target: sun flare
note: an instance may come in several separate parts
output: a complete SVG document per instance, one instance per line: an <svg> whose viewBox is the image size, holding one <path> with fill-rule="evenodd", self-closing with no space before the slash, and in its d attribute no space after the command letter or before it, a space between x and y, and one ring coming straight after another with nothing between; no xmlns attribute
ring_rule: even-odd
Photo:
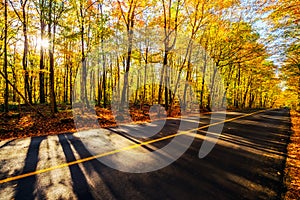
<svg viewBox="0 0 300 200"><path fill-rule="evenodd" d="M45 39L38 38L37 41L37 47L39 48L43 47L44 49L49 47L49 40Z"/></svg>

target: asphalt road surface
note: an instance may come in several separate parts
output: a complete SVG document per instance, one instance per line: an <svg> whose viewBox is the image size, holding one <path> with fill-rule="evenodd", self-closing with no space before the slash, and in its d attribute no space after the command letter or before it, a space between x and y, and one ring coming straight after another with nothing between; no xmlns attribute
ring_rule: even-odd
<svg viewBox="0 0 300 200"><path fill-rule="evenodd" d="M96 158L103 158L107 160L116 160L115 166L136 167L142 162L148 162L151 166L154 161L147 157L134 157L135 153L142 153L152 152L162 148L170 143L173 138L172 134L178 132L179 121L175 119L168 119L162 130L156 135L150 138L134 138L128 134L136 126L130 125L122 129L95 130L72 134L64 134L56 136L38 137L14 140L0 141L0 199L131 199L240 199L280 199L284 191L283 182L283 173L286 155L286 149L290 134L290 125L289 110L270 110L250 115L236 112L227 112L224 128L218 140L211 138L210 142L217 142L211 152L201 160L198 156L210 119L210 114L203 114L199 123L199 127L205 127L193 134L194 139L192 143L182 156L171 164L158 170L144 173L133 173L123 172L109 167ZM192 137L186 130L183 137ZM95 153L91 149L96 148Z"/></svg>

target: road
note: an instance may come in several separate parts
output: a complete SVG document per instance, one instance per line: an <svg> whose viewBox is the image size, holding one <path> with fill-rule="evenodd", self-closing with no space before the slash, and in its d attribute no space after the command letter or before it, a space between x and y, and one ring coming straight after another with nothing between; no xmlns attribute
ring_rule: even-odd
<svg viewBox="0 0 300 200"><path fill-rule="evenodd" d="M288 110L269 110L249 115L237 112L227 112L226 121L221 135L211 152L201 160L198 155L206 133L204 128L193 135L194 139L187 151L177 160L171 164L158 170L144 173L130 173L117 170L107 166L95 158L87 146L91 147L93 140L98 144L97 153L98 158L125 160L119 165L130 166L139 166L140 157L133 157L131 152L151 152L166 146L172 139L171 135L178 130L179 122L175 119L168 119L163 129L160 133L150 139L138 139L130 136L125 132L131 130L131 125L125 130L114 129L102 130L103 134L96 139L87 131L83 134L64 134L56 136L40 137L0 141L0 199L152 199L280 199L284 188L282 184L287 145L289 140L290 130L290 120ZM210 120L210 114L202 114L199 127L206 127ZM124 149L119 151L115 148ZM149 143L139 144L149 141Z"/></svg>

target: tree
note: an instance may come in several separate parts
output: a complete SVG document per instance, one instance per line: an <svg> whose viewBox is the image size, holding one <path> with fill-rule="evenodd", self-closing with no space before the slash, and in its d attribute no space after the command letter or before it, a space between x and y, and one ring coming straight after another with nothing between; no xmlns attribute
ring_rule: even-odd
<svg viewBox="0 0 300 200"><path fill-rule="evenodd" d="M39 15L40 21L40 41L43 42L45 38L45 34L46 22L47 18L46 15L47 9L46 0L40 0L37 2L35 2L36 9ZM39 78L39 83L40 103L42 103L42 104L46 102L45 95L44 70L45 72L44 55L45 51L43 45L41 45L40 48L40 61L39 63L40 67Z"/></svg>
<svg viewBox="0 0 300 200"><path fill-rule="evenodd" d="M29 73L27 68L28 66L28 53L29 49L28 32L28 27L27 10L28 0L22 1L20 1L21 13L21 15L20 15L18 10L15 8L14 3L10 0L9 1L15 13L22 24L22 26L24 41L23 55L22 62L23 68L25 75L25 80L24 78L25 84L25 98L28 98L29 102L32 103L32 90L29 81Z"/></svg>
<svg viewBox="0 0 300 200"><path fill-rule="evenodd" d="M300 7L299 2L296 1L280 0L270 4L263 10L270 13L266 19L272 27L276 35L272 35L275 41L284 41L276 43L280 45L274 45L272 50L281 54L283 65L281 69L283 76L287 80L288 86L290 91L298 94L298 109L300 106L300 98L299 87L300 83L299 66L299 51L300 41L299 37L300 29Z"/></svg>
<svg viewBox="0 0 300 200"><path fill-rule="evenodd" d="M126 95L128 90L128 79L131 62L133 44L134 28L136 17L136 10L138 6L139 1L135 0L129 0L131 1L124 3L123 1L122 3L118 0L117 1L118 9L119 9L121 16L122 20L126 27L127 37L127 50L126 65L124 79L123 87L121 97L121 105L120 110L124 110L123 109L127 101L126 99Z"/></svg>
<svg viewBox="0 0 300 200"><path fill-rule="evenodd" d="M286 57L287 57L281 69L282 73L283 73L283 77L286 82L287 86L288 86L290 91L292 92L296 92L298 96L297 103L297 105L296 105L299 110L300 106L300 45L298 44L293 44L295 45L291 45L286 51Z"/></svg>
<svg viewBox="0 0 300 200"><path fill-rule="evenodd" d="M6 77L5 86L5 95L4 93L5 98L4 109L6 113L9 111L8 104L9 91L8 84L8 57L7 53L8 39L8 4L7 0L5 0L4 3L5 10L4 13L4 25L5 23L4 32L4 76Z"/></svg>

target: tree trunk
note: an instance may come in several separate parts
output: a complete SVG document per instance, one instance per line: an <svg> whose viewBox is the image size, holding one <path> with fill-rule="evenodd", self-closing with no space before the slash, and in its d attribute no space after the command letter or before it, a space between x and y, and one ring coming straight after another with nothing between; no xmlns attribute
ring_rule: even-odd
<svg viewBox="0 0 300 200"><path fill-rule="evenodd" d="M102 84L102 79L100 75L100 67L98 67L98 81L96 82L98 82L97 86L98 84L97 93L97 105L100 107L101 106L102 92L101 93L102 89L102 85L101 82Z"/></svg>
<svg viewBox="0 0 300 200"><path fill-rule="evenodd" d="M143 95L142 100L140 105L141 111L143 108L143 106L146 100L147 84L146 86L147 82L147 75L148 61L148 57L149 47L147 46L146 50L145 59L144 74L144 80L143 91ZM152 98L154 98L153 95Z"/></svg>
<svg viewBox="0 0 300 200"><path fill-rule="evenodd" d="M158 94L158 104L161 104L162 94L163 83L164 81L163 82L164 78L165 70L165 66L163 65L161 72L160 80Z"/></svg>
<svg viewBox="0 0 300 200"><path fill-rule="evenodd" d="M127 51L126 68L124 78L124 80L121 99L121 108L119 109L123 110L127 101L128 101L128 96L126 95L128 92L128 83L129 73L131 62L132 51L133 41L133 20L132 23L131 21L132 25L127 31L128 35L128 46Z"/></svg>
<svg viewBox="0 0 300 200"><path fill-rule="evenodd" d="M240 89L241 79L240 81L241 77L241 68L240 64L238 64L238 68L237 79L237 84L236 95L234 100L234 104L235 108L239 108L239 97Z"/></svg>
<svg viewBox="0 0 300 200"><path fill-rule="evenodd" d="M40 50L40 65L39 80L39 84L40 102L41 104L45 103L45 98L44 81L44 49L43 45L41 45ZM40 23L41 33L40 38L41 42L42 42L44 38L44 34L46 25L44 19L43 20L44 14L44 0L43 0L39 2L41 2L40 9Z"/></svg>
<svg viewBox="0 0 300 200"><path fill-rule="evenodd" d="M189 44L189 48L188 63L186 78L185 86L184 86L183 107L184 111L186 110L187 102L187 90L189 85L188 81L189 82L191 78L192 69L191 68L191 61L192 57L191 59L192 53L192 37L191 39L191 43Z"/></svg>
<svg viewBox="0 0 300 200"><path fill-rule="evenodd" d="M165 57L163 65L164 65L165 71L164 69L165 75L164 74L165 89L164 87L165 91L165 108L167 112L169 108L168 102L169 104L168 99L168 93L169 95L168 90L169 86L168 82L169 83L168 81L169 75L168 71L169 72L168 68L167 64L168 66L168 54L165 54Z"/></svg>
<svg viewBox="0 0 300 200"><path fill-rule="evenodd" d="M80 21L81 25L80 29L81 39L81 62L82 66L81 73L81 101L85 107L90 108L87 96L86 80L87 76L87 71L85 51L85 40L84 42L85 26L84 28L85 23L83 11L84 7L83 9L82 1L80 1Z"/></svg>
<svg viewBox="0 0 300 200"><path fill-rule="evenodd" d="M51 109L51 113L53 114L58 112L56 103L55 90L55 86L54 88L55 83L54 67L54 60L55 40L54 42L55 38L56 26L54 22L53 32L53 36L51 32L52 18L52 0L50 1L49 12L49 20L50 22L48 26L48 31L50 43L49 52L49 61L50 67L49 65L50 75L50 97Z"/></svg>
<svg viewBox="0 0 300 200"><path fill-rule="evenodd" d="M70 64L69 80L69 95L70 101L69 99L71 105L72 104L73 96L72 98L73 94L72 96L73 88L73 81L72 76L73 70L72 61Z"/></svg>
<svg viewBox="0 0 300 200"><path fill-rule="evenodd" d="M205 83L205 79L207 67L207 55L205 50L204 53L204 65L202 75L201 91L200 96L200 108L202 108L203 110L204 106L204 95Z"/></svg>
<svg viewBox="0 0 300 200"><path fill-rule="evenodd" d="M7 0L5 0L5 7L4 16L5 20L4 20L5 25L4 32L4 75L6 79L5 84L5 90L4 99L5 97L4 105L4 109L5 113L8 113L9 110L8 103L9 92L8 87L8 74L7 70L8 66L8 62L7 57L8 57L7 52L7 48L8 30L8 13L7 9L8 5L7 4Z"/></svg>
<svg viewBox="0 0 300 200"><path fill-rule="evenodd" d="M29 102L32 104L32 95L29 82L29 73L27 69L28 62L27 58L28 52L29 43L28 45L27 25L26 9L26 5L27 1L25 1L22 6L23 24L23 28L24 42L23 59L22 58L23 69L25 73L25 97L28 97Z"/></svg>
<svg viewBox="0 0 300 200"><path fill-rule="evenodd" d="M251 85L252 78L250 76L248 84L246 85L246 89L244 94L242 104L242 108L245 108L246 104L246 101L249 89L250 89Z"/></svg>
<svg viewBox="0 0 300 200"><path fill-rule="evenodd" d="M103 101L103 107L106 108L107 106L107 90L106 92L107 88L106 83L107 82L106 77L106 65L104 51L104 42L103 35L102 36L101 41L101 45L102 59L101 57L102 61L102 66L103 76L102 81Z"/></svg>
<svg viewBox="0 0 300 200"><path fill-rule="evenodd" d="M69 61L69 56L68 56L66 61L67 63L65 72L64 85L64 102L67 103L68 101L68 84L69 80L68 82L69 76L69 63L68 59Z"/></svg>

